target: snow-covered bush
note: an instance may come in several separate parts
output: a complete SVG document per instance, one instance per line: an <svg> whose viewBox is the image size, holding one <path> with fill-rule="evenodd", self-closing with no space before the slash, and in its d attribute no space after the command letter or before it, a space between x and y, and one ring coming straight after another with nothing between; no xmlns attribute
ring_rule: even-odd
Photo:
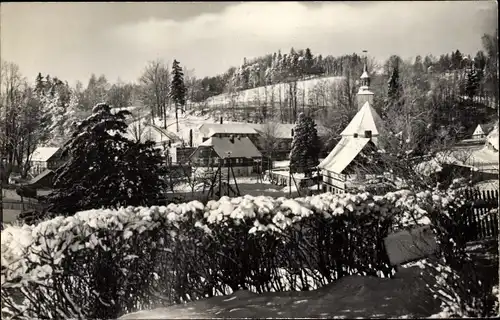
<svg viewBox="0 0 500 320"><path fill-rule="evenodd" d="M2 231L2 270L1 275L3 312L17 318L115 318L121 313L222 294L239 289L249 289L259 292L285 290L282 284L283 270L287 270L288 281L298 290L307 290L330 282L347 274L380 275L390 276L393 272L384 250L383 240L391 229L431 223L437 212L447 215L449 207L453 206L455 194L440 191L415 193L408 191L399 191L376 197L368 193L334 195L330 193L293 199L247 196L236 198L223 197L218 201L211 201L204 205L197 201L158 207L131 207L114 210L89 210L67 217L57 217L34 226L11 226Z"/></svg>

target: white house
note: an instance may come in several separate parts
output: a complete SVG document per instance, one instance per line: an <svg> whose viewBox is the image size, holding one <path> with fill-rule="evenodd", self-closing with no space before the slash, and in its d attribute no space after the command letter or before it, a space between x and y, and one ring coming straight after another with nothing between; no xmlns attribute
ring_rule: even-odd
<svg viewBox="0 0 500 320"><path fill-rule="evenodd" d="M379 137L386 132L382 120L372 106L373 100L373 93L369 89L370 79L365 65L364 71L361 77L361 86L357 95L358 111L346 128L341 133L341 140L323 161L318 166L322 175L323 187L324 191L328 191L336 193L344 193L352 185L364 178L355 172L352 166L357 157L362 151L370 148L373 150L380 146Z"/></svg>
<svg viewBox="0 0 500 320"><path fill-rule="evenodd" d="M203 167L215 170L220 164L223 168L230 164L233 169L235 176L248 176L260 169L260 164L262 160L262 155L257 148L248 137L232 137L211 137L196 148L190 157L192 164L198 167Z"/></svg>
<svg viewBox="0 0 500 320"><path fill-rule="evenodd" d="M478 125L474 131L472 135L472 138L475 139L482 139L486 137L486 133L482 125L480 124L478 124Z"/></svg>
<svg viewBox="0 0 500 320"><path fill-rule="evenodd" d="M33 176L36 176L48 169L50 170L54 170L60 167L64 162L66 160L61 158L61 148L55 147L38 147L34 152L30 160L31 166L30 170Z"/></svg>

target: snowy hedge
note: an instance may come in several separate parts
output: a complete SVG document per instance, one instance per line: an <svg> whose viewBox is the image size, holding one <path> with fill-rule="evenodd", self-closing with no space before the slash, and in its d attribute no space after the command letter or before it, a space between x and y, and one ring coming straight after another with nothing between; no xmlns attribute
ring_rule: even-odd
<svg viewBox="0 0 500 320"><path fill-rule="evenodd" d="M375 197L367 193L335 195L329 193L294 199L246 196L237 198L223 198L203 204L197 201L158 207L123 208L118 210L93 210L81 212L66 218L58 217L34 226L11 226L2 231L1 240L2 245L1 272L3 314L18 318L114 318L121 313L227 293L239 289L249 289L259 292L284 290L290 287L297 290L305 290L320 286L348 274L362 274L389 276L393 273L383 247L383 240L391 229L430 223L429 216L448 216L448 210L459 199L454 192L427 191L416 194L409 191L401 191Z"/></svg>

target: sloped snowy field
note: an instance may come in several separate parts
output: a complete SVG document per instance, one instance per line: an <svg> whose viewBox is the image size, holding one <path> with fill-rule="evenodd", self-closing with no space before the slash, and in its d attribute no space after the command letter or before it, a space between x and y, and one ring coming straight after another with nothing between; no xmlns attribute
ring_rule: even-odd
<svg viewBox="0 0 500 320"><path fill-rule="evenodd" d="M280 100L284 100L288 95L288 91L290 86L287 82L277 84L259 87L245 90L231 94L227 93L211 97L206 100L206 104L210 107L226 105L232 101L238 104L257 102L255 101L259 100L262 102L267 101L267 103L276 102ZM306 102L313 97L314 88L328 88L339 83L345 77L325 77L323 78L319 78L297 81L297 88L298 98Z"/></svg>

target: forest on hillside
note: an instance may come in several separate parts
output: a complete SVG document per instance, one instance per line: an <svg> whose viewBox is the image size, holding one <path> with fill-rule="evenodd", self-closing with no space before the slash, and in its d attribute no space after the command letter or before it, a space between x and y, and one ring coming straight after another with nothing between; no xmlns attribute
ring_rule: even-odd
<svg viewBox="0 0 500 320"><path fill-rule="evenodd" d="M161 60L149 61L135 83L111 82L104 76L92 75L86 86L80 82L73 87L55 75L38 75L31 86L14 63L2 61L0 101L0 153L11 166L26 169L27 160L37 146L60 146L80 121L88 116L97 103L104 102L119 108L141 105L150 110L151 118L165 118L169 110L178 108L184 112L201 106L210 97L281 83L287 83L288 97L284 100L259 99L241 113L246 120L257 122L277 121L285 123L295 122L299 113L306 111L331 131L323 144L327 150L335 144L340 133L357 111L356 94L359 87L358 80L365 62L361 55L353 54L338 57L317 55L309 48L296 50L292 48L288 53L277 52L250 59L244 59L241 66L230 68L222 74L212 77L196 78L194 71L184 66L185 104L173 104L170 88L172 77L171 67ZM498 111L498 34L482 36L483 48L472 55L463 53L458 50L435 57L431 55L419 56L405 61L395 54L381 64L368 57L368 69L372 75L371 89L375 94L374 106L385 121L391 132L402 135L410 148L416 149L446 140L450 143L467 136L477 124L494 121ZM318 81L305 100L296 83L307 79L341 76L342 80L336 83ZM236 111L230 107L212 111L236 118Z"/></svg>

